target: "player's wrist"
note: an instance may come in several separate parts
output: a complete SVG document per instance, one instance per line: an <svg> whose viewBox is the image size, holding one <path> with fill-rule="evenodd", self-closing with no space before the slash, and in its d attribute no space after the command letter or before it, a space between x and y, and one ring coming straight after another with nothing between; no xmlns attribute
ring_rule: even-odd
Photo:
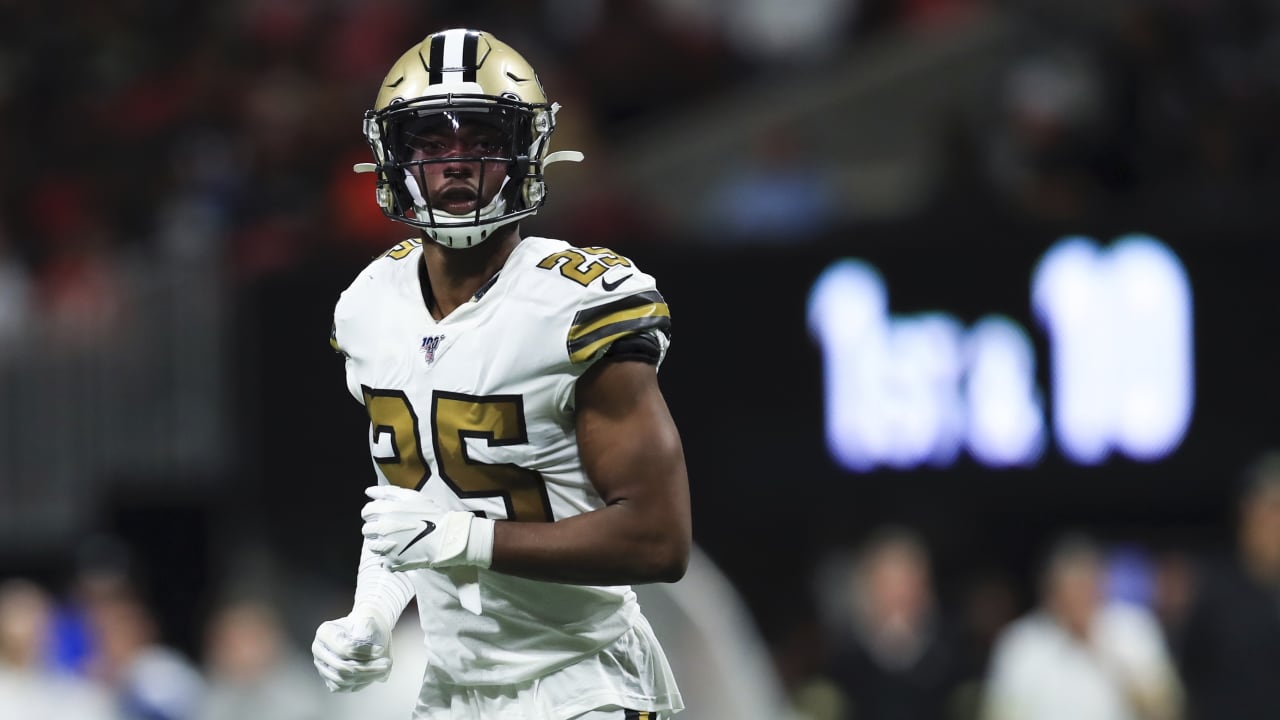
<svg viewBox="0 0 1280 720"><path fill-rule="evenodd" d="M474 517L470 524L468 540L465 553L465 564L488 569L492 564L494 539L496 524L494 520L486 518Z"/></svg>
<svg viewBox="0 0 1280 720"><path fill-rule="evenodd" d="M352 619L367 618L373 621L380 630L389 635L392 631L398 619L399 614L378 599L372 598L359 598L355 602L349 615Z"/></svg>

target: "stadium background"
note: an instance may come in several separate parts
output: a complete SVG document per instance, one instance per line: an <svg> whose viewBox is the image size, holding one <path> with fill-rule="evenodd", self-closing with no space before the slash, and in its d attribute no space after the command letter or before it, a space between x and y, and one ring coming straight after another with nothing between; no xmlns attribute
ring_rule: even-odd
<svg viewBox="0 0 1280 720"><path fill-rule="evenodd" d="M985 573L1007 578L1024 607L1032 602L1038 553L1062 531L1079 528L1153 556L1218 552L1231 546L1235 480L1248 461L1278 442L1280 319L1275 310L1280 40L1275 3L1130 2L1093 10L1058 1L905 0L714 3L477 2L452 10L413 2L168 4L138 0L108 7L73 2L74 10L0 3L0 253L4 283L0 290L0 576L33 578L62 594L106 539L131 556L169 642L198 659L206 620L219 599L252 585L278 601L299 644L350 592L367 467L366 420L343 388L340 361L326 346L333 301L366 260L405 234L377 213L366 177L348 173L367 153L358 125L375 83L403 48L440 26L482 26L524 51L564 109L554 148L585 150L587 163L551 170L549 206L525 231L618 250L656 276L674 314L674 344L660 378L686 442L698 544L725 570L775 653L814 621L816 566L890 523L913 527L928 541L944 606ZM1194 300L1194 409L1186 436L1163 458L1146 463L1115 456L1094 467L1068 461L1052 440L1032 467L992 470L963 454L949 467L851 472L836 465L824 444L821 354L806 324L806 302L815 278L835 259L860 258L883 272L893 314L945 310L967 324L994 311L1026 327L1036 350L1038 387L1049 387L1048 340L1032 316L1028 290L1036 261L1060 238L1081 234L1104 241L1135 231L1158 237L1186 267Z"/></svg>

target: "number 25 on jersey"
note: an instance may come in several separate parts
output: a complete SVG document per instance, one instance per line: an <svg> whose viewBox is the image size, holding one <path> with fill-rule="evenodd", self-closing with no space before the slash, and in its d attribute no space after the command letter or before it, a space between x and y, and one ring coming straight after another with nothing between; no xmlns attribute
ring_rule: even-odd
<svg viewBox="0 0 1280 720"><path fill-rule="evenodd" d="M460 499L499 498L504 502L508 520L531 521L553 521L544 480L538 472L511 464L488 464L475 461L468 454L467 439L485 441L491 447L524 444L528 442L522 396L516 395L475 396L435 390L432 395L429 417L430 438L440 477ZM371 423L371 442L385 451L373 457L391 484L420 491L433 476L422 452L419 416L403 391L361 387Z"/></svg>

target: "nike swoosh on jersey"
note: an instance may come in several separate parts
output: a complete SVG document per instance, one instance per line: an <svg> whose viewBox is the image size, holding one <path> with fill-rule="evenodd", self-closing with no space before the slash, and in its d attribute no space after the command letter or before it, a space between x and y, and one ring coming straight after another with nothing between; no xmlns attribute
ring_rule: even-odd
<svg viewBox="0 0 1280 720"><path fill-rule="evenodd" d="M436 529L436 524L429 520L424 520L425 528L416 536L409 541L399 553L402 554L407 551L420 540L431 533Z"/></svg>
<svg viewBox="0 0 1280 720"><path fill-rule="evenodd" d="M593 357L595 353L615 340L626 335L651 330L657 330L669 335L671 322L669 309L662 296L656 291L648 291L625 296L607 303L579 311L575 317L568 336L568 351L572 362L583 362Z"/></svg>
<svg viewBox="0 0 1280 720"><path fill-rule="evenodd" d="M610 292L614 290L634 275L633 274L629 274L613 282L602 279L601 282L601 286L605 291Z"/></svg>

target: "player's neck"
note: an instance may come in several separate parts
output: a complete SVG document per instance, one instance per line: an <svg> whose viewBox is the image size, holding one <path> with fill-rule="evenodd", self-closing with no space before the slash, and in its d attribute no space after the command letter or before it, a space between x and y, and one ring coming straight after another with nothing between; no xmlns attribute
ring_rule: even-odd
<svg viewBox="0 0 1280 720"><path fill-rule="evenodd" d="M427 276L422 288L425 301L432 315L439 321L467 302L501 269L521 238L516 227L512 224L507 232L500 232L479 245L465 249L453 249L442 246L428 239L424 239L422 257Z"/></svg>

